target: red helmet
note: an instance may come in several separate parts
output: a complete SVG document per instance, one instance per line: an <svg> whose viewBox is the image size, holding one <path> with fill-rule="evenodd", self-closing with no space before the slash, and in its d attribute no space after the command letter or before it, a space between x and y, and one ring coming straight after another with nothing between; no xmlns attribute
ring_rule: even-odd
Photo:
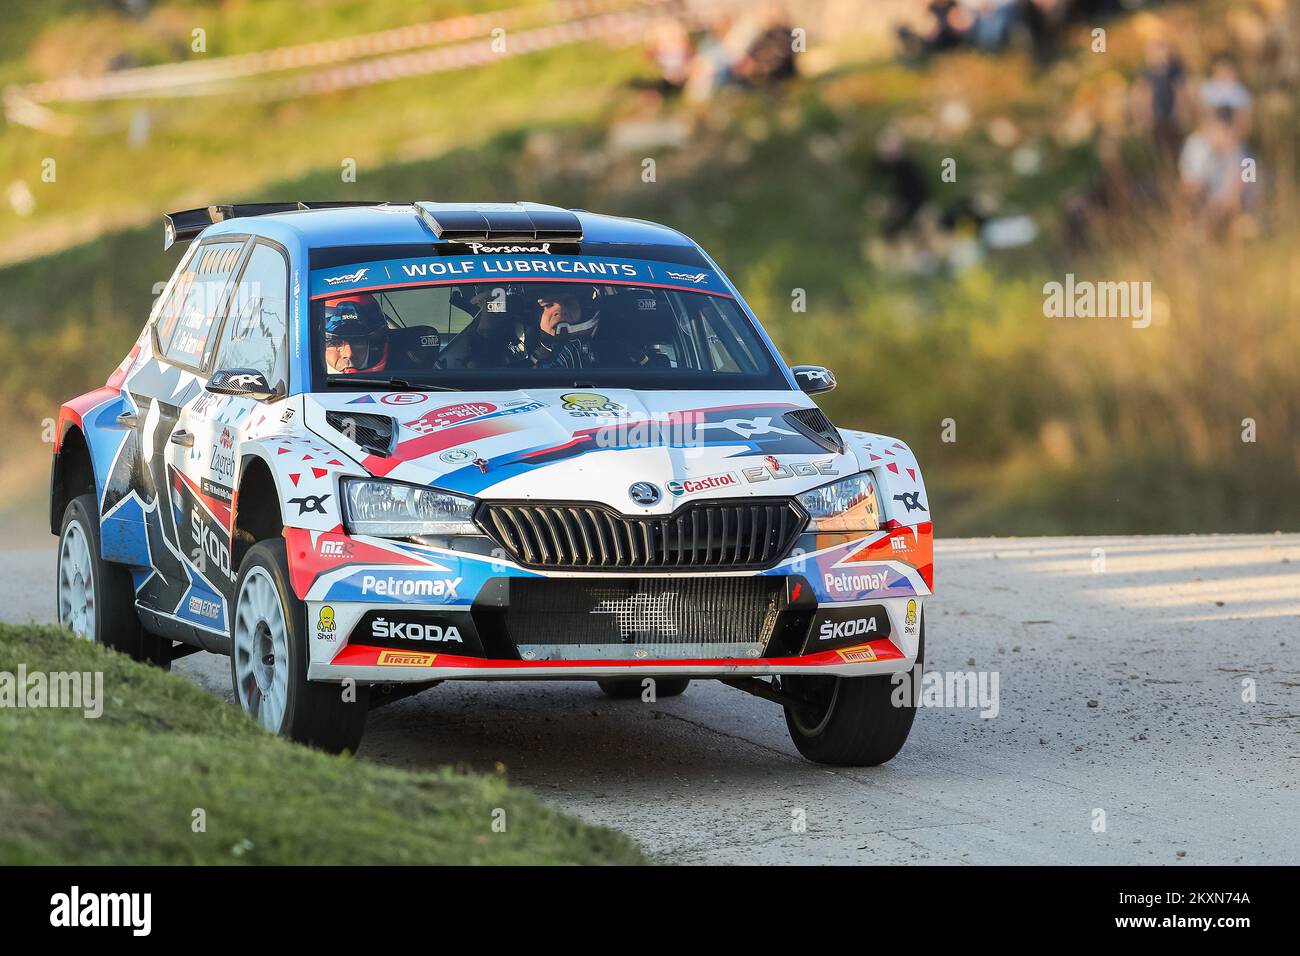
<svg viewBox="0 0 1300 956"><path fill-rule="evenodd" d="M367 351L365 361L372 363L364 367L346 369L343 373L354 373L380 371L385 368L388 356L388 325L376 299L368 293L352 293L325 300L324 336L326 348L345 342L351 345L354 355L363 344Z"/></svg>

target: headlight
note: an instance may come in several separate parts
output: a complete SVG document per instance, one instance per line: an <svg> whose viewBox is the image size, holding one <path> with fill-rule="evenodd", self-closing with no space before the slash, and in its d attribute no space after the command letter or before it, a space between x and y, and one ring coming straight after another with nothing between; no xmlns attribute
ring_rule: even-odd
<svg viewBox="0 0 1300 956"><path fill-rule="evenodd" d="M346 526L349 533L396 536L423 534L447 535L482 534L471 518L477 501L473 499L432 489L388 481L353 479L343 479L343 493L346 504Z"/></svg>
<svg viewBox="0 0 1300 956"><path fill-rule="evenodd" d="M825 532L853 532L877 530L880 526L880 509L874 482L869 472L859 474L800 494L796 499L809 514L812 520L807 530Z"/></svg>

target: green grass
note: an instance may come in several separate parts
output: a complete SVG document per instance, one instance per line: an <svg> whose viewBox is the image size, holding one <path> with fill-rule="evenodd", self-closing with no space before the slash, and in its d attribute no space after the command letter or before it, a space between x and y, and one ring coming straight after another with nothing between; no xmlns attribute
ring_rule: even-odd
<svg viewBox="0 0 1300 956"><path fill-rule="evenodd" d="M416 773L377 767L346 757L331 757L269 736L238 711L183 680L75 638L61 628L0 626L0 671L103 672L103 717L87 720L80 710L0 708L0 864L638 864L645 861L631 841L610 830L588 826L553 809L500 777L453 772ZM206 814L206 833L192 830L195 809ZM494 810L504 810L505 832L493 832Z"/></svg>

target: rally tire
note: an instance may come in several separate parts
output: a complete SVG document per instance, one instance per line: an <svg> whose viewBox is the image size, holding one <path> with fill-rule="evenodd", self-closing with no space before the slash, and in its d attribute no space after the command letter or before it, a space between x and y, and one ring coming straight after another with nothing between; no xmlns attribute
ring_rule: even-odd
<svg viewBox="0 0 1300 956"><path fill-rule="evenodd" d="M789 675L782 679L782 688L793 695L817 700L816 708L795 710L785 706L785 718L792 739L800 754L814 763L842 766L875 766L889 761L900 751L909 735L915 715L915 695L895 707L896 696L908 697L890 675L845 678L825 676ZM923 670L924 625L922 620L917 659L912 672L914 690Z"/></svg>
<svg viewBox="0 0 1300 956"><path fill-rule="evenodd" d="M308 681L309 645L306 607L290 587L286 545L283 539L271 539L252 546L240 564L231 616L231 675L235 698L241 709L266 729L297 742L331 753L355 752L362 738L369 704L369 685L357 685L354 700L346 700L342 684Z"/></svg>
<svg viewBox="0 0 1300 956"><path fill-rule="evenodd" d="M170 668L170 641L150 633L143 627L135 607L135 591L130 572L123 566L103 560L98 517L98 503L95 495L87 493L72 500L65 509L60 533L56 574L57 619L79 636L126 654L136 660L166 669Z"/></svg>
<svg viewBox="0 0 1300 956"><path fill-rule="evenodd" d="M641 697L643 691L642 682L643 678L613 678L598 680L599 688L611 699L636 699ZM690 683L688 678L655 678L655 699L678 696L685 692Z"/></svg>

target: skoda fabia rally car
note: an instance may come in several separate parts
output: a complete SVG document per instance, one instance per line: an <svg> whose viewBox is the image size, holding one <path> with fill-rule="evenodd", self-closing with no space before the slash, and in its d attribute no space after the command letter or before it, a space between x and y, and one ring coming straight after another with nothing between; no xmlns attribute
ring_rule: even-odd
<svg viewBox="0 0 1300 956"><path fill-rule="evenodd" d="M370 705L447 680L588 679L615 697L681 694L691 679L716 679L782 704L796 748L812 761L863 766L889 760L906 740L914 704L893 676L921 666L925 600L932 588L932 527L922 475L908 446L893 438L835 427L809 396L835 386L826 368L786 366L734 286L695 242L664 226L539 205L416 203L218 205L166 216L166 242L191 241L140 336L105 385L61 406L52 477L51 528L58 536L58 617L78 634L163 666L197 649L229 655L236 700L267 729L328 750L356 749Z"/></svg>

